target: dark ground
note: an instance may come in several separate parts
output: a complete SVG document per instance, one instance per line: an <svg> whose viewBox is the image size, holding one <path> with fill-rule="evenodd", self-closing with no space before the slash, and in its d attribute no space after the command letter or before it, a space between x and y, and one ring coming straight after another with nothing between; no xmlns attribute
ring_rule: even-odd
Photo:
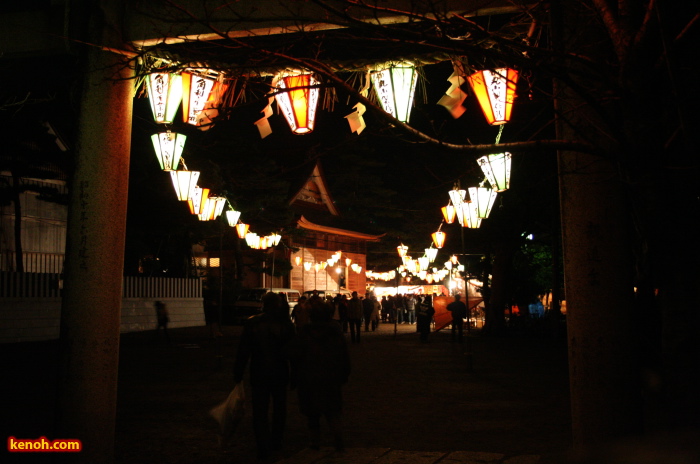
<svg viewBox="0 0 700 464"><path fill-rule="evenodd" d="M540 336L483 337L473 333L466 344L450 343L448 330L433 333L428 344L421 344L413 326L399 325L396 337L392 324L382 324L376 333L367 334L360 345L349 345L354 369L344 391L344 430L347 449L378 447L412 451L467 451L500 453L506 456L539 455L541 464L566 462L571 440L565 339ZM216 424L208 415L208 410L225 398L232 387L232 364L241 327L226 326L223 339L213 340L205 327L170 330L169 345L153 331L121 335L116 435L117 463L243 463L255 461L251 427L248 417L225 447L218 444ZM17 344L1 345L4 390L2 405L4 435L25 438L50 437L54 396L56 345L53 341ZM299 413L295 393L290 393L285 455L293 454L307 447L306 423ZM41 455L14 455L18 462L40 462ZM324 433L325 445L331 446L330 437ZM471 346L471 367L466 351Z"/></svg>

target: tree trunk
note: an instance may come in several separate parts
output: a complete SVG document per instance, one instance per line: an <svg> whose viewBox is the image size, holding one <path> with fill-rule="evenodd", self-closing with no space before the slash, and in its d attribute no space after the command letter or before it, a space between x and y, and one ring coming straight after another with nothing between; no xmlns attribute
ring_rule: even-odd
<svg viewBox="0 0 700 464"><path fill-rule="evenodd" d="M630 210L617 162L612 155L602 156L563 151L558 153L563 256L564 261L572 418L574 448L582 453L639 432L641 423L640 363L633 323L633 256L631 245ZM600 129L605 123L598 112L562 81L555 82L555 106L558 116L557 137L589 140L605 153L612 154L621 152ZM556 31L553 40L562 47L562 51L602 59L601 49L593 49L608 40L604 32L596 28L593 17L587 21L580 2L573 0L563 0L554 3L553 22ZM577 80L575 68L564 69L573 82L584 86L591 95L601 94L605 90L593 88L590 81Z"/></svg>

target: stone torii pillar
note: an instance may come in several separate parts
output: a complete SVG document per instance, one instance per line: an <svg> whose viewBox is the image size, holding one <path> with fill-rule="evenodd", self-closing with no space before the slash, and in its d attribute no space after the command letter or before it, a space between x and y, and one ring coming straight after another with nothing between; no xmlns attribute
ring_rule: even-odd
<svg viewBox="0 0 700 464"><path fill-rule="evenodd" d="M59 457L71 462L102 463L113 462L117 390L122 279L126 225L127 196L134 82L125 63L129 59L92 45L85 45L81 55L84 65L73 178L71 184L68 219L64 287L62 302L60 343L61 351L55 438L73 438L81 440L83 448L81 453L69 453ZM84 41L105 47L123 48L120 38L121 1L103 0L98 2L78 2L71 11L71 20L85 31Z"/></svg>

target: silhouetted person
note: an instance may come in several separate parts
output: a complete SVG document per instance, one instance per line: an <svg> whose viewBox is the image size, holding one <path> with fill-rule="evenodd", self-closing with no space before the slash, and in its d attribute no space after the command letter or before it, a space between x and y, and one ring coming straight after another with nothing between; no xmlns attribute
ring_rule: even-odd
<svg viewBox="0 0 700 464"><path fill-rule="evenodd" d="M267 459L271 453L281 449L286 417L287 388L290 376L288 350L295 333L294 326L289 318L288 309L282 306L278 295L270 291L263 298L262 312L246 320L234 364L234 383L242 382L247 365L250 360L250 376L253 422L258 459ZM269 416L270 405L272 408L272 422L270 425Z"/></svg>
<svg viewBox="0 0 700 464"><path fill-rule="evenodd" d="M344 451L341 426L342 398L342 385L347 382L351 370L349 355L345 339L340 325L332 319L329 309L325 307L327 303L311 302L310 323L304 326L294 341L292 353L293 365L293 385L297 386L301 413L307 417L310 434L310 448L320 449L320 418L325 417L333 435L336 451Z"/></svg>
<svg viewBox="0 0 700 464"><path fill-rule="evenodd" d="M430 331L430 327L435 310L432 305L432 297L428 295L424 299L417 307L417 330L420 334L420 340L427 343Z"/></svg>
<svg viewBox="0 0 700 464"><path fill-rule="evenodd" d="M365 332L369 332L372 318L372 314L374 309L374 304L370 297L370 293L367 293L362 301L362 305L364 321L364 328Z"/></svg>
<svg viewBox="0 0 700 464"><path fill-rule="evenodd" d="M309 312L310 304L305 296L301 296L298 301L297 304L292 311L292 315L294 324L297 330L297 332L301 330L301 328L309 322Z"/></svg>
<svg viewBox="0 0 700 464"><path fill-rule="evenodd" d="M348 302L348 323L350 328L351 340L352 343L360 343L361 325L363 309L362 308L362 303L358 296L357 291L352 291L352 298Z"/></svg>
<svg viewBox="0 0 700 464"><path fill-rule="evenodd" d="M168 324L170 320L168 311L167 307L165 303L161 301L155 301L154 306L156 311L157 323L157 331L158 333L162 327L164 334L167 343L169 343L169 335L167 329Z"/></svg>
<svg viewBox="0 0 700 464"><path fill-rule="evenodd" d="M447 310L451 312L452 316L451 331L451 340L454 341L457 339L461 342L463 341L463 331L464 319L467 314L467 308L464 302L461 301L461 294L455 294L453 302L447 305ZM458 335L458 338L455 336Z"/></svg>

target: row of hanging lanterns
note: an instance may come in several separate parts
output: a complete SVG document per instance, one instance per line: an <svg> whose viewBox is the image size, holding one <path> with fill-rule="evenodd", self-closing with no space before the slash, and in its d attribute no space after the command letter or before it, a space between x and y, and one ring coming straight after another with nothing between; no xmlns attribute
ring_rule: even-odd
<svg viewBox="0 0 700 464"><path fill-rule="evenodd" d="M435 267L430 266L435 260L439 249L431 247L424 249L425 253L420 257L416 259L411 258L408 254L409 248L402 243L397 248L397 252L403 263L393 271L383 272L366 271L366 275L368 279L389 281L395 279L398 275L408 280L413 276L425 281L430 284L444 280L453 270L463 272L465 267L460 264L456 255L451 256L449 260L444 264L444 268L439 270Z"/></svg>
<svg viewBox="0 0 700 464"><path fill-rule="evenodd" d="M172 123L181 102L183 106L183 121L196 126L213 118L219 101L227 87L220 73L216 79L207 73L185 72L180 73L150 73L145 81L155 121L162 124ZM170 172L179 201L188 201L191 213L198 215L200 220L211 220L220 216L226 203L226 198L208 196L208 190L197 187L198 171L178 170L186 139L184 134L167 131L151 136L161 170ZM510 152L480 157L478 162L492 188L469 187L469 202L464 190L456 189L450 192L450 203L442 208L445 222L452 223L456 215L463 227L478 228L482 219L488 217L497 193L509 189ZM308 71L284 72L275 78L275 100L294 134L305 134L313 131L319 95L319 81ZM409 122L417 78L417 71L414 63L403 61L385 64L370 72L371 81L383 110L402 122ZM517 71L506 67L493 70L481 70L466 77L478 100L489 125L502 125L510 120L518 75ZM264 247L268 240L256 240L246 225L228 218L229 224L237 229L238 235L256 246L262 242ZM432 236L435 252L444 246L446 234L439 229ZM462 82L459 75L452 85L452 90ZM199 116L203 111L210 111L209 115ZM238 226L246 226L244 233Z"/></svg>
<svg viewBox="0 0 700 464"><path fill-rule="evenodd" d="M456 188L449 192L450 201L442 210L445 222L451 225L456 217L463 227L478 228L482 220L489 217L497 195L509 188L511 163L511 154L506 152L481 157L477 161L492 188L472 187L468 188L469 200L466 199L467 191ZM506 68L500 68L492 70L484 70L474 73L466 78L475 94L488 124L493 125L502 125L510 121L518 76L517 70ZM409 67L405 64L389 67L371 76L384 110L404 123L408 121L415 88L415 66L412 74L407 72ZM430 250L429 262L433 262L438 250L444 246L446 235L440 228L431 235L434 247L426 248L426 255L414 261L407 257L408 247L402 244L397 247L397 252L410 272L416 271L420 278L431 282L445 277L438 274L425 274L425 261ZM455 71L449 80L453 84L447 94L439 103L446 106L456 118L465 112L463 108L457 108L467 96L461 90L463 67L455 65ZM403 101L410 102L407 113L400 113L396 104L396 94L392 92L394 83L404 83L403 89L410 89L410 96ZM373 273L367 272L368 277L386 280L395 278L388 273ZM452 262L448 261L451 270Z"/></svg>
<svg viewBox="0 0 700 464"><path fill-rule="evenodd" d="M303 261L302 256L296 256L294 261L297 266L303 266L305 271L309 271L313 268L317 272L324 270L328 267L334 267L342 259L342 251L338 251L332 255L327 260L314 263L307 261ZM358 274L361 273L363 268L357 263L353 263L351 258L346 257L345 262L346 267ZM340 268L336 268L336 272L340 272Z"/></svg>
<svg viewBox="0 0 700 464"><path fill-rule="evenodd" d="M279 243L281 239L281 235L274 233L264 236L260 236L254 232L247 232L244 236L246 243L250 248L254 249L265 250L269 248L276 247Z"/></svg>
<svg viewBox="0 0 700 464"><path fill-rule="evenodd" d="M227 87L221 74L214 78L209 72L203 73L185 71L179 74L155 72L148 75L146 79L146 85L155 122L161 124L172 124L181 104L183 122L200 127L203 121L211 119L216 111L216 106ZM200 221L208 221L216 219L222 214L227 202L225 197L210 195L210 189L198 187L199 171L179 170L187 137L183 134L168 130L150 136L161 170L170 172L172 181L178 200L187 202L191 214L196 215Z"/></svg>
<svg viewBox="0 0 700 464"><path fill-rule="evenodd" d="M210 189L198 187L197 183L200 175L200 171L178 170L170 170L171 179L177 197L179 201L187 202L191 214L197 215L200 221L208 221L217 219L222 213L227 203L227 199L225 197L210 195Z"/></svg>
<svg viewBox="0 0 700 464"><path fill-rule="evenodd" d="M445 223L452 224L456 218L462 227L473 228L479 228L482 220L489 217L498 193L503 192L510 188L511 159L512 155L507 152L482 156L477 161L486 178L480 187L470 187L466 190L455 188L448 192L449 196L448 204L440 209ZM435 245L438 249L443 246L446 236L440 229L431 235ZM487 180L491 188L482 186Z"/></svg>
<svg viewBox="0 0 700 464"><path fill-rule="evenodd" d="M197 126L212 119L227 87L222 73L214 77L210 71L202 72L185 71L179 74L155 72L148 75L146 84L155 121L161 124L172 124L181 102L183 109L182 114L184 122ZM287 70L275 76L273 83L275 100L294 134L307 134L314 130L316 112L319 99L319 82L313 73L303 70ZM408 123L413 104L418 73L415 63L409 61L388 62L375 67L369 74L378 99L383 110L402 122ZM508 67L475 72L466 78L478 100L487 122L491 125L505 124L510 119L518 76L518 72ZM459 76L458 84L463 82L465 76ZM268 111L264 120L272 113ZM266 136L269 130L260 134ZM463 67L455 68L463 71Z"/></svg>

